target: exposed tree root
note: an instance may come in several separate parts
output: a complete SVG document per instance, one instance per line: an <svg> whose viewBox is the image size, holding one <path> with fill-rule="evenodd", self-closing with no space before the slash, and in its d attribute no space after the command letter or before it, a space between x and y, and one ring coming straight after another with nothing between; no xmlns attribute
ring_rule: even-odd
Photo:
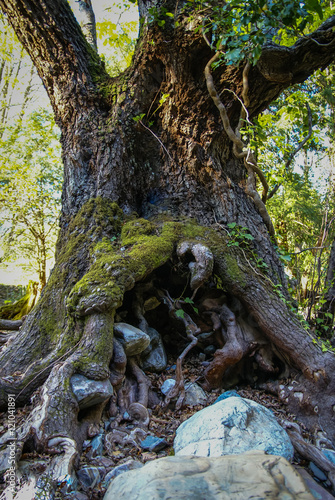
<svg viewBox="0 0 335 500"><path fill-rule="evenodd" d="M112 361L110 367L110 380L113 386L117 388L121 385L124 379L126 370L127 362L127 358L122 345L118 339L114 337L113 340L113 354Z"/></svg>
<svg viewBox="0 0 335 500"><path fill-rule="evenodd" d="M184 322L187 338L190 342L177 359L176 364L176 381L174 386L166 393L165 405L168 405L170 401L178 396L178 399L176 405L176 409L180 409L183 403L185 396L185 388L182 367L182 362L187 354L197 343L196 335L202 331L197 326L189 315L183 311L180 317L177 315L177 311L181 312L181 305L179 301L174 301L166 290L164 299L169 309L171 315L178 320Z"/></svg>
<svg viewBox="0 0 335 500"><path fill-rule="evenodd" d="M149 235L145 234L146 250L152 249L148 243L151 237L156 245L148 261L138 270L140 263L136 262L136 279L129 279L121 274L122 265L132 259L125 257L125 250L121 250L115 273L106 280L105 289L97 283L83 292L86 281L77 289L78 300L71 294L70 318L65 330L71 342L65 351L61 336L54 350L49 352L49 374L41 390L35 395L34 408L27 420L18 430L17 439L18 461L23 449L48 452L52 454L45 477L51 477L52 488L64 483L63 488L70 488L74 481L73 470L84 440L92 436L92 426L98 425L108 400L83 408L72 389L73 375L82 375L92 381L111 381L115 391L109 403L108 412L110 419L105 447L112 452L117 445L138 446L149 426L151 405L149 380L140 367L140 358L127 356L121 342L113 336L114 315L146 332L153 329L161 334L169 355L176 358L175 385L168 393L164 402L157 396L158 401L164 405L177 398L176 409L182 408L185 396L183 362L192 348L204 354L206 346L216 351L213 360L208 354L209 362L204 373L205 389L229 385L232 378L254 384L279 374L288 374L292 365L310 375L310 390L317 384L331 392L323 367L324 357L318 354L305 333L272 287L272 281L265 278L247 262L246 252L228 246L221 233L208 229L195 238L180 236L181 229L168 245L157 233L161 228L150 223ZM30 374L30 381L42 382L48 372L33 374L30 364L17 383L15 372L2 386L9 394L21 391L26 373ZM105 290L108 286L113 289L123 279L122 299L108 303ZM124 432L130 420L138 431L133 433ZM316 402L310 402L312 418L320 418L321 413L313 413ZM17 335L26 342L26 324ZM215 285L214 274L220 279L220 289ZM25 323L30 325L37 316L33 314ZM41 360L36 360L37 365L46 369ZM130 238L131 252L136 244ZM111 257L110 267L119 255ZM154 266L152 254L158 257ZM328 438L333 439L334 433L332 429ZM13 353L11 346L3 348ZM40 487L35 480L35 491Z"/></svg>
<svg viewBox="0 0 335 500"><path fill-rule="evenodd" d="M19 330L23 323L23 320L10 320L0 319L0 329L11 331L14 331Z"/></svg>
<svg viewBox="0 0 335 500"><path fill-rule="evenodd" d="M208 390L212 388L219 387L221 383L224 374L228 368L236 364L245 356L255 350L257 346L256 342L252 342L248 341L244 338L242 330L236 321L235 315L233 313L226 305L222 305L220 312L220 316L213 314L215 317L215 326L217 330L220 322L222 325L221 330L225 342L223 347L215 352L214 359L207 368L204 374L206 381L204 388Z"/></svg>
<svg viewBox="0 0 335 500"><path fill-rule="evenodd" d="M300 428L297 424L293 424L292 422L285 421L281 424L286 430L295 449L302 457L312 462L321 469L327 474L330 481L335 492L335 465L330 461L325 456L320 449L303 439Z"/></svg>

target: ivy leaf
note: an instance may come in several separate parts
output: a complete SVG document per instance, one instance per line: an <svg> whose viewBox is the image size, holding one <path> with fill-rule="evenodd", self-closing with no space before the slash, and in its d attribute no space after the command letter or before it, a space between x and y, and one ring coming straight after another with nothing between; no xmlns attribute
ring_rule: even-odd
<svg viewBox="0 0 335 500"><path fill-rule="evenodd" d="M185 312L181 309L180 309L176 311L175 315L178 317L183 319L185 316Z"/></svg>

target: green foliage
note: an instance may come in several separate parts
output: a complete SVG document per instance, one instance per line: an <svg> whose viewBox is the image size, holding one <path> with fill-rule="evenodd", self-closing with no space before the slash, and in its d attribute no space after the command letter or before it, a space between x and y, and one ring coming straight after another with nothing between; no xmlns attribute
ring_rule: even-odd
<svg viewBox="0 0 335 500"><path fill-rule="evenodd" d="M248 228L237 225L234 221L233 223L229 223L227 226L230 230L229 234L231 239L228 243L228 246L239 246L245 244L249 244L254 238L250 233Z"/></svg>
<svg viewBox="0 0 335 500"><path fill-rule="evenodd" d="M45 284L47 260L53 257L55 242L58 230L58 217L61 203L60 196L62 180L62 170L60 156L59 133L52 116L48 111L43 110L31 114L25 125L19 127L7 127L6 135L0 142L1 161L0 192L2 208L2 218L0 228L4 253L1 263L12 262L19 257L26 259L25 268L33 270L38 273L41 287Z"/></svg>
<svg viewBox="0 0 335 500"><path fill-rule="evenodd" d="M209 36L211 45L218 50L223 49L223 58L227 64L232 64L236 65L246 57L255 64L260 56L262 47L266 43L273 42L286 45L291 45L299 37L305 34L305 30L310 29L323 19L324 10L328 12L331 8L325 9L318 0L252 0L243 4L238 0L231 0L224 3L198 0L188 0L187 5L191 13L201 12L205 20L201 28L204 33Z"/></svg>
<svg viewBox="0 0 335 500"><path fill-rule="evenodd" d="M109 14L103 20L96 23L97 35L98 40L102 46L100 51L105 62L108 71L111 76L117 76L130 65L135 48L138 31L138 21L134 15L134 9L132 5L137 2L130 0L130 4L125 2L124 4L116 3L106 10ZM111 22L111 18L115 20Z"/></svg>

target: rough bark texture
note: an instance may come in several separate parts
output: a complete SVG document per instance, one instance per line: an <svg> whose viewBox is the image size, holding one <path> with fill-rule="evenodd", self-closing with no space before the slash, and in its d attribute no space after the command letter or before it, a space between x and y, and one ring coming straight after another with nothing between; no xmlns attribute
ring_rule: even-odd
<svg viewBox="0 0 335 500"><path fill-rule="evenodd" d="M144 280L154 283L157 297L163 298L168 268L168 282L177 279L173 266L190 269L191 287L187 290L199 300L223 346L205 375L205 384L218 385L225 369L250 354L264 373L289 374L288 367L302 373L308 392L302 403L311 402L310 423L317 417L327 428L330 438L335 438L333 357L322 354L290 310L289 304L276 293L276 286L282 285L284 298L288 298L283 269L277 257L262 217L245 190L246 172L243 163L233 156L231 142L225 133L218 112L207 91L203 70L213 54L199 32L181 14L178 29L168 19L163 30L155 25L147 25L138 43L132 66L123 74L113 79L108 76L101 61L86 41L65 0L0 0L0 5L29 53L48 92L62 135L64 171L63 206L55 267L38 305L26 320L22 328L0 355L0 402L3 409L7 407L7 394L16 394L18 404L26 402L31 394L45 381L36 408L18 435L22 445L33 435L36 449L52 445L57 435L73 441L58 442L68 453L64 467L70 467L90 424L99 418L104 405L93 408L83 416L70 386L71 375L78 373L95 380L111 380L117 388L125 372L124 353L113 340L113 324L116 311L122 306L124 295ZM310 37L304 38L290 48L266 47L258 65L249 71L249 114L254 117L289 85L302 81L315 70L330 63L334 55L334 16ZM214 83L225 105L231 125L236 127L240 116L240 104L227 89L242 94L242 69L222 66L214 72ZM246 227L254 237L251 247L238 249L228 245L227 225L230 221ZM206 294L215 281L220 284L224 300L204 305ZM130 364L142 388L142 401L146 400L145 380L132 360ZM151 5L159 7L161 2L139 1L140 13L145 18ZM253 254L263 258L268 267L266 277L257 267ZM283 395L299 409L299 400L290 389ZM153 123L149 128L145 119L135 122L133 118L144 113ZM170 95L156 113L160 93ZM197 327L189 331L183 322L192 345ZM166 2L164 6L174 12L177 2ZM181 291L189 285L185 277ZM113 344L117 347L113 362Z"/></svg>

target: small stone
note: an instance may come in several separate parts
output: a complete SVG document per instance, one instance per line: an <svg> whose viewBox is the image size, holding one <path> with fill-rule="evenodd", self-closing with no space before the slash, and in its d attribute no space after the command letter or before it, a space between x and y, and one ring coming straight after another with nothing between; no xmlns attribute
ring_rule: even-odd
<svg viewBox="0 0 335 500"><path fill-rule="evenodd" d="M110 481L119 475L130 470L132 470L143 467L143 465L141 462L131 459L126 462L118 466L113 468L106 476L104 482L105 486L107 487Z"/></svg>
<svg viewBox="0 0 335 500"><path fill-rule="evenodd" d="M88 454L88 458L92 458L103 454L104 444L104 434L101 433L93 438L91 442L91 449Z"/></svg>
<svg viewBox="0 0 335 500"><path fill-rule="evenodd" d="M113 394L113 388L109 380L102 381L98 381L90 379L80 374L76 374L71 377L71 384L72 390L78 402L80 409L84 409L95 405L103 402L110 398Z"/></svg>
<svg viewBox="0 0 335 500"><path fill-rule="evenodd" d="M173 379L166 379L162 385L161 387L161 391L165 396L171 388L175 386L176 381Z"/></svg>
<svg viewBox="0 0 335 500"><path fill-rule="evenodd" d="M163 439L155 436L149 435L140 443L141 448L148 451L158 453L156 452L160 451L165 448L169 444Z"/></svg>
<svg viewBox="0 0 335 500"><path fill-rule="evenodd" d="M321 481L327 481L327 477L322 470L317 467L313 462L309 462L309 467L315 477Z"/></svg>
<svg viewBox="0 0 335 500"><path fill-rule="evenodd" d="M213 345L210 345L204 348L204 353L209 356L215 355L213 354L216 352L217 348Z"/></svg>
<svg viewBox="0 0 335 500"><path fill-rule="evenodd" d="M324 448L326 449L322 449L323 454L325 455L328 460L334 464L335 464L335 451L330 449Z"/></svg>
<svg viewBox="0 0 335 500"><path fill-rule="evenodd" d="M157 454L153 452L145 452L143 453L142 454L142 458L144 461L145 462L152 461L157 459Z"/></svg>
<svg viewBox="0 0 335 500"><path fill-rule="evenodd" d="M213 404L217 403L230 397L240 397L240 395L234 390L228 390L230 391L226 391L219 396L214 402Z"/></svg>
<svg viewBox="0 0 335 500"><path fill-rule="evenodd" d="M77 472L78 479L80 483L84 489L93 488L101 481L101 477L100 472L98 467L89 466L85 467L84 467Z"/></svg>
<svg viewBox="0 0 335 500"><path fill-rule="evenodd" d="M102 467L103 467L109 471L115 465L113 460L105 456L100 455L95 457L90 460L90 465L93 465L99 468Z"/></svg>
<svg viewBox="0 0 335 500"><path fill-rule="evenodd" d="M204 353L199 353L199 357L198 355L200 361L202 362L206 360L206 354Z"/></svg>
<svg viewBox="0 0 335 500"><path fill-rule="evenodd" d="M143 370L156 373L159 373L166 369L167 362L167 358L164 346L163 341L160 334L153 328L149 327L147 331L150 338L150 345L145 349L141 355L140 363Z"/></svg>
<svg viewBox="0 0 335 500"><path fill-rule="evenodd" d="M141 353L149 346L150 342L150 337L146 333L139 329L129 324L125 323L114 323L114 333L116 337L120 340L124 349L126 356L135 356Z"/></svg>
<svg viewBox="0 0 335 500"><path fill-rule="evenodd" d="M207 400L207 398L206 394L202 388L197 384L193 382L188 382L190 383L185 384L185 395L184 404L188 406L195 406L201 404L205 404Z"/></svg>
<svg viewBox="0 0 335 500"><path fill-rule="evenodd" d="M204 343L210 341L209 338L210 340L213 336L213 332L205 332L203 333L202 333L197 336L198 342L199 344Z"/></svg>
<svg viewBox="0 0 335 500"><path fill-rule="evenodd" d="M294 397L300 401L298 402L302 402L303 400L304 394L301 392L294 392L293 394L293 398Z"/></svg>

